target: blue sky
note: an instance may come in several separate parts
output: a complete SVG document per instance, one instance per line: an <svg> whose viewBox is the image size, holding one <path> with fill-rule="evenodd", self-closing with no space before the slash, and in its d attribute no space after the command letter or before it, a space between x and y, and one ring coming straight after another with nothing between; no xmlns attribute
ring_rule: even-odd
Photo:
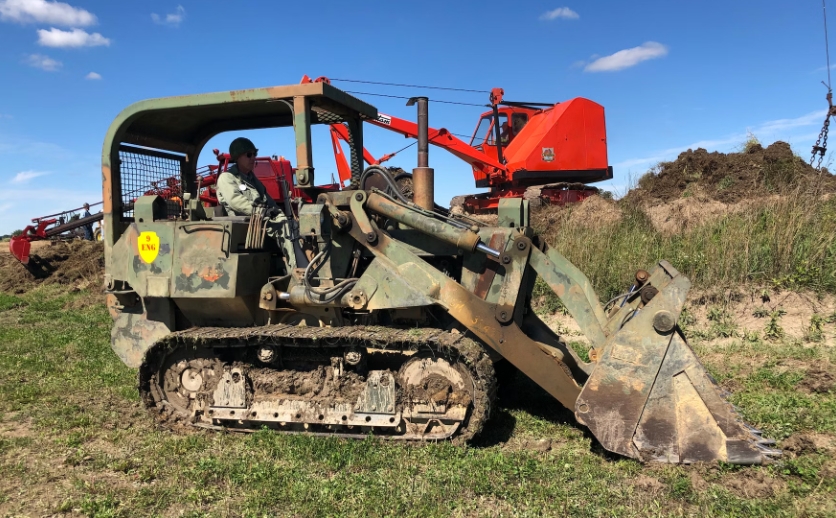
<svg viewBox="0 0 836 518"><path fill-rule="evenodd" d="M764 143L785 139L805 158L825 116L826 75L821 3L816 0L789 2L768 1L641 2L593 1L470 2L456 1L401 2L149 1L145 2L72 0L66 3L43 0L0 0L0 151L5 159L0 175L0 235L22 227L33 217L101 200L100 155L105 131L118 112L132 102L154 97L295 83L304 75L477 89L504 87L507 99L548 103L583 96L606 106L609 159L616 173L609 187L619 192L659 160L670 159L691 146L724 151L737 149L750 131ZM438 148L431 148L430 163L436 170L438 203L446 204L453 195L476 191L469 167ZM483 108L434 103L430 107L430 125L470 135ZM439 100L486 103L486 94L426 91L334 82L346 90L406 96L424 94ZM263 153L293 156L292 136L285 130L250 133ZM314 133L317 181L327 181L336 170L325 131ZM366 146L378 157L410 142L373 127L366 132ZM414 111L401 100L357 94L384 112L414 120ZM225 148L234 136L224 135L212 140L202 155L201 164L210 163L212 147ZM389 163L409 169L415 165L414 146Z"/></svg>

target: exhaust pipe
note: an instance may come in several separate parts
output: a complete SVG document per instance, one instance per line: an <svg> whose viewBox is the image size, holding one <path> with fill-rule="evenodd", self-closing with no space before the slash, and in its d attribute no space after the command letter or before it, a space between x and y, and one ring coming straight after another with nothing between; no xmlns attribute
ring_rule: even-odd
<svg viewBox="0 0 836 518"><path fill-rule="evenodd" d="M415 97L408 100L407 106L411 106L417 104L418 118L418 162L417 167L413 169L413 178L414 200L415 204L427 210L434 210L434 170L428 166L428 97Z"/></svg>

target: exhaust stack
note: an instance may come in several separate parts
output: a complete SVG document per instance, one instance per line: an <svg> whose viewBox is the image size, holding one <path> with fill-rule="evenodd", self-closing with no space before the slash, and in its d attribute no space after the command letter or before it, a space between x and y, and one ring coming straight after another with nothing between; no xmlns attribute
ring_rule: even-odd
<svg viewBox="0 0 836 518"><path fill-rule="evenodd" d="M417 104L418 118L418 160L417 167L413 169L413 178L414 200L415 204L427 210L434 210L434 170L428 166L428 97L415 97L408 100L407 106L411 106Z"/></svg>

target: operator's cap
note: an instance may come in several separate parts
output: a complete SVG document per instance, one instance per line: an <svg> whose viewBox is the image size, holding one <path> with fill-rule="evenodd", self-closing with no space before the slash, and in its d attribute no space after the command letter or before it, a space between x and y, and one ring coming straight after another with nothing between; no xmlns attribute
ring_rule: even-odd
<svg viewBox="0 0 836 518"><path fill-rule="evenodd" d="M83 206L83 208L88 209L89 209L89 205L88 203L84 203Z"/></svg>
<svg viewBox="0 0 836 518"><path fill-rule="evenodd" d="M246 138L242 137L238 137L232 141L229 148L229 152L231 160L235 160L241 155L248 152L257 152L258 150L250 140Z"/></svg>

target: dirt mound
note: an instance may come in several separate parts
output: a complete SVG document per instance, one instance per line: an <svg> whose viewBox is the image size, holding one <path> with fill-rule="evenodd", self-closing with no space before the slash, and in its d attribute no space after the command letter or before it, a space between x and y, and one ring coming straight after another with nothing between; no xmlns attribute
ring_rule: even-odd
<svg viewBox="0 0 836 518"><path fill-rule="evenodd" d="M534 228L543 233L547 237L560 229L572 229L580 227L593 227L610 226L621 221L624 215L616 202L595 195L588 198L579 203L570 204L565 206L546 205L531 211L531 223Z"/></svg>
<svg viewBox="0 0 836 518"><path fill-rule="evenodd" d="M614 201L595 195L584 200L577 206L573 206L568 222L574 226L589 226L590 224L601 225L609 225L617 223L622 220L623 214Z"/></svg>
<svg viewBox="0 0 836 518"><path fill-rule="evenodd" d="M836 385L836 376L825 370L817 366L807 370L804 379L800 382L799 386L808 392L823 394L833 390Z"/></svg>
<svg viewBox="0 0 836 518"><path fill-rule="evenodd" d="M30 256L30 265L24 266L10 254L0 254L0 291L17 294L24 293L41 284L54 284L100 286L103 280L104 260L103 244L97 242L79 241L57 242L39 249L37 253Z"/></svg>
<svg viewBox="0 0 836 518"><path fill-rule="evenodd" d="M758 144L750 144L743 152L731 153L709 152L702 148L684 151L675 161L660 163L655 170L647 173L639 179L638 186L625 196L624 201L642 204L665 202L692 197L699 190L709 199L725 203L734 203L743 199L765 196L772 194L787 194L796 190L824 193L836 193L836 178L825 169L820 173L799 157L794 154L787 142L777 141L765 148Z"/></svg>
<svg viewBox="0 0 836 518"><path fill-rule="evenodd" d="M797 456L808 454L816 454L827 450L826 443L826 438L818 435L801 433L792 435L781 443L781 448L786 451L791 452Z"/></svg>

